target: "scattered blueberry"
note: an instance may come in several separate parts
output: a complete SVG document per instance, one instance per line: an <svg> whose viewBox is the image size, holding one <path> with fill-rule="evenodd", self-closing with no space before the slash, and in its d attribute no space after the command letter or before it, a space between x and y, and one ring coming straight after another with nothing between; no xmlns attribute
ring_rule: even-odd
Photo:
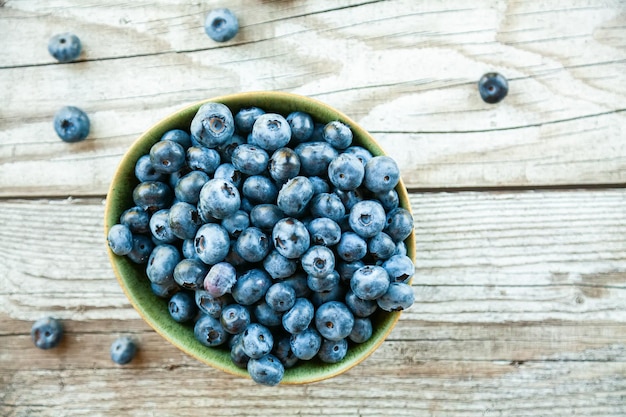
<svg viewBox="0 0 626 417"><path fill-rule="evenodd" d="M239 24L236 15L230 10L226 8L219 8L211 11L207 14L204 25L205 33L213 40L217 42L225 42L230 40L236 36L239 30Z"/></svg>
<svg viewBox="0 0 626 417"><path fill-rule="evenodd" d="M53 348L57 346L61 340L63 335L63 327L57 319L50 317L44 317L34 322L31 329L31 338L36 347L44 350Z"/></svg>
<svg viewBox="0 0 626 417"><path fill-rule="evenodd" d="M74 106L64 106L55 113L54 120L54 128L56 133L63 141L71 143L83 141L89 134L90 128L90 120L86 113L80 109Z"/></svg>
<svg viewBox="0 0 626 417"><path fill-rule="evenodd" d="M134 341L130 337L126 336L122 336L114 340L110 348L110 356L113 362L118 364L123 365L127 364L132 361L137 351L137 347Z"/></svg>
<svg viewBox="0 0 626 417"><path fill-rule="evenodd" d="M478 82L478 87L480 95L483 101L490 104L494 104L503 100L508 95L508 81L502 74L491 72L483 75Z"/></svg>
<svg viewBox="0 0 626 417"><path fill-rule="evenodd" d="M48 45L48 52L57 60L64 63L74 61L79 57L82 50L82 45L80 40L74 33L61 33L50 38Z"/></svg>

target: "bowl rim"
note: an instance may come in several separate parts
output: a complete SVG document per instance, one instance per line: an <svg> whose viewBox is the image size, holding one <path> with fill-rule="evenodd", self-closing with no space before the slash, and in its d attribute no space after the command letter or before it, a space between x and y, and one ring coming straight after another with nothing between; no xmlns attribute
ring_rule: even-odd
<svg viewBox="0 0 626 417"><path fill-rule="evenodd" d="M297 103L292 111L298 110L310 113L314 118L319 118L319 114L324 112L334 115L327 121L338 120L349 125L353 132L355 138L361 138L356 142L376 154L386 154L372 135L344 113L325 103L314 98L293 93L272 91L251 91L247 92L222 95L207 99L200 100L185 106L164 117L144 131L125 152L115 171L105 199L104 222L104 233L106 237L111 226L119 222L119 215L123 210L116 206L116 185L128 179L129 161L135 162L147 146L157 142L162 134L177 124L176 119L184 115L194 114L201 105L211 102L225 103L235 115L233 103L245 103L249 106L264 107L258 103L263 101L287 103ZM211 349L195 341L197 345L195 349L185 344L178 333L184 326L171 320L167 314L156 315L140 302L145 297L155 300L159 298L150 291L146 294L139 294L124 278L122 269L129 269L129 261L123 256L115 255L106 244L109 260L117 280L130 303L144 321L159 335L186 354L203 363L232 375L240 376L251 379L247 371L237 367L231 362L226 365L208 358L201 352ZM348 371L362 362L375 352L398 324L402 311L385 313L382 320L384 327L376 329L375 337L362 344L352 345L351 350L358 350L357 354L349 360L341 361L335 364L325 364L320 368L315 368L315 372L295 372L293 367L285 370L285 377L279 385L296 385L312 383L331 378ZM408 192L401 177L396 188L400 202L400 206L412 213ZM415 231L406 239L407 254L415 264ZM145 265L135 265L134 269L143 268L145 277ZM169 319L172 321L167 325L162 322ZM311 364L306 370L315 367Z"/></svg>

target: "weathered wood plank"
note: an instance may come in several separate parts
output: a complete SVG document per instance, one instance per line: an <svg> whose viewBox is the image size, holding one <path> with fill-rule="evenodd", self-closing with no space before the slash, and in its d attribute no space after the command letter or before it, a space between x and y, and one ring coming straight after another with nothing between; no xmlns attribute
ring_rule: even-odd
<svg viewBox="0 0 626 417"><path fill-rule="evenodd" d="M396 2L341 3L324 12L329 4L301 2L263 3L242 11L250 21L245 39L226 47L209 47L198 21L202 14L198 5L160 7L149 2L122 8L117 4L77 7L34 7L32 2L7 2L0 18L9 19L18 36L32 42L33 37L24 34L40 24L39 13L57 17L55 25L67 19L100 34L108 27L116 36L95 36L90 42L90 55L103 46L101 58L67 65L30 65L0 69L0 178L0 196L71 195L103 195L122 154L144 129L186 104L217 95L247 90L284 90L314 96L338 108L372 131L387 151L399 161L408 186L418 188L434 188L595 184L622 184L626 179L626 148L623 142L626 104L626 55L621 41L626 27L619 7L608 3L571 1L561 7L527 3L483 1L470 8L458 1ZM59 142L50 123L55 110L68 103L85 108L92 120L92 134L85 143L70 145ZM497 69L510 79L511 95L498 106L487 105L479 99L475 84L481 73ZM9 42L8 55L30 57L22 43ZM128 52L118 45L131 45Z"/></svg>
<svg viewBox="0 0 626 417"><path fill-rule="evenodd" d="M414 282L417 302L406 314L407 318L435 322L507 322L556 320L626 322L626 213L626 189L481 193L472 192L412 194L417 242L417 272ZM0 310L14 318L32 320L45 312L53 312L63 318L84 319L128 319L137 317L117 284L106 256L102 223L103 205L100 199L53 200L5 200L0 203L0 270L6 271L6 278L0 281Z"/></svg>

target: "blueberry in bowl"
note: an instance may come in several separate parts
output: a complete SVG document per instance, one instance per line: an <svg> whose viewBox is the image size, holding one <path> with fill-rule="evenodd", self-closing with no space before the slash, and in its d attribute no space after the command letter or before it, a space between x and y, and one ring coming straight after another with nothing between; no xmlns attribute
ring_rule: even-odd
<svg viewBox="0 0 626 417"><path fill-rule="evenodd" d="M410 285L415 271L415 247L411 207L398 167L368 132L340 111L311 98L282 92L249 92L218 97L189 105L152 126L133 143L120 162L107 194L104 223L110 261L120 286L143 319L168 341L191 356L215 368L267 385L310 383L336 376L361 363L384 342L404 311L415 301Z"/></svg>

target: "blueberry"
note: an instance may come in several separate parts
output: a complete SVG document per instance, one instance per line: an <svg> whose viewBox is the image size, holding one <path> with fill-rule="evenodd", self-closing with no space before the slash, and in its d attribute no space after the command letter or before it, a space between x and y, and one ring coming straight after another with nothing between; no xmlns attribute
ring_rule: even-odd
<svg viewBox="0 0 626 417"><path fill-rule="evenodd" d="M238 145L248 142L245 138L239 134L235 133L232 137L223 144L219 145L215 148L219 155L222 163L232 163L232 154Z"/></svg>
<svg viewBox="0 0 626 417"><path fill-rule="evenodd" d="M276 204L287 216L292 216L297 217L302 215L307 208L309 203L313 197L313 188L312 184L308 178L304 176L297 176L290 179L283 185L278 193Z"/></svg>
<svg viewBox="0 0 626 417"><path fill-rule="evenodd" d="M270 242L268 236L259 228L252 226L243 230L236 242L233 249L244 259L249 262L253 263L262 261L269 252L270 250Z"/></svg>
<svg viewBox="0 0 626 417"><path fill-rule="evenodd" d="M346 288L342 285L337 285L329 290L325 291L318 291L314 292L310 295L310 299L313 305L317 308L322 305L326 303L331 301L335 301L339 302L344 300L346 292Z"/></svg>
<svg viewBox="0 0 626 417"><path fill-rule="evenodd" d="M213 265L223 260L229 252L230 244L228 233L223 227L217 224L208 223L210 224L205 224L199 228L194 240L195 251L198 256L198 258L206 264Z"/></svg>
<svg viewBox="0 0 626 417"><path fill-rule="evenodd" d="M341 228L336 222L331 219L324 217L312 219L307 226L310 236L312 245L321 245L329 247L335 245L340 241L341 235Z"/></svg>
<svg viewBox="0 0 626 417"><path fill-rule="evenodd" d="M294 289L289 285L282 282L277 282L269 287L265 295L265 301L272 309L278 312L284 312L292 308L296 300L296 294Z"/></svg>
<svg viewBox="0 0 626 417"><path fill-rule="evenodd" d="M328 170L328 177L332 184L337 188L341 190L353 190L359 187L364 179L365 171L365 167L357 157L351 154L345 153L340 154L329 163Z"/></svg>
<svg viewBox="0 0 626 417"><path fill-rule="evenodd" d="M153 294L160 298L168 299L179 291L180 291L180 288L176 282L172 279L165 282L161 284L150 283L151 290Z"/></svg>
<svg viewBox="0 0 626 417"><path fill-rule="evenodd" d="M162 244L156 246L150 255L146 269L146 273L150 281L159 284L173 278L174 269L181 260L180 254L177 248L168 244Z"/></svg>
<svg viewBox="0 0 626 417"><path fill-rule="evenodd" d="M309 177L308 177L312 184L313 184L314 194L315 195L322 193L326 193L330 192L330 187L327 181L322 178L318 176L311 176Z"/></svg>
<svg viewBox="0 0 626 417"><path fill-rule="evenodd" d="M319 332L313 328L308 328L300 332L292 335L290 343L292 352L298 359L305 360L310 360L317 354L321 346L322 338Z"/></svg>
<svg viewBox="0 0 626 417"><path fill-rule="evenodd" d="M377 310L378 306L375 300L364 300L358 297L350 289L345 296L345 303L355 317L360 318L369 317Z"/></svg>
<svg viewBox="0 0 626 417"><path fill-rule="evenodd" d="M292 368L298 362L298 358L292 353L291 347L290 336L285 336L275 341L274 348L272 354L283 364L284 368Z"/></svg>
<svg viewBox="0 0 626 417"><path fill-rule="evenodd" d="M394 253L396 249L396 245L392 238L384 232L381 232L369 239L368 244L368 251L372 257L376 260L385 260L390 258Z"/></svg>
<svg viewBox="0 0 626 417"><path fill-rule="evenodd" d="M212 297L219 297L231 291L237 280L237 276L235 268L231 264L224 262L219 262L210 268L204 280L204 288Z"/></svg>
<svg viewBox="0 0 626 417"><path fill-rule="evenodd" d="M299 174L300 168L300 159L293 149L286 147L282 147L273 152L269 160L268 167L268 171L271 177L278 183L283 183Z"/></svg>
<svg viewBox="0 0 626 417"><path fill-rule="evenodd" d="M232 289L232 296L237 303L244 305L251 305L257 302L263 298L268 289L272 284L271 279L266 272L258 268L254 268L247 271L237 279L237 281Z"/></svg>
<svg viewBox="0 0 626 417"><path fill-rule="evenodd" d="M257 359L270 353L273 347L273 336L271 331L266 327L257 323L251 323L244 330L242 337L243 351L252 359Z"/></svg>
<svg viewBox="0 0 626 417"><path fill-rule="evenodd" d="M388 275L384 268L374 265L367 265L355 271L350 283L350 288L358 298L365 300L374 300L385 294L390 284L389 276Z"/></svg>
<svg viewBox="0 0 626 417"><path fill-rule="evenodd" d="M230 339L229 343L232 343L230 350L230 356L233 363L238 367L243 369L247 369L247 365L250 359L245 353L243 349L243 345L241 339L242 334L241 333L234 336Z"/></svg>
<svg viewBox="0 0 626 417"><path fill-rule="evenodd" d="M233 214L240 209L241 199L239 191L233 183L227 180L214 178L208 181L202 188L200 192L198 204L198 212L203 216L208 216L219 219L223 219Z"/></svg>
<svg viewBox="0 0 626 417"><path fill-rule="evenodd" d="M213 40L217 42L225 42L230 40L235 37L239 30L239 25L237 17L232 11L226 8L219 8L210 11L207 15L205 20L204 27L205 33Z"/></svg>
<svg viewBox="0 0 626 417"><path fill-rule="evenodd" d="M503 100L508 95L508 81L504 76L498 73L493 72L482 75L478 82L478 87L480 95L483 101L490 104L494 104Z"/></svg>
<svg viewBox="0 0 626 417"><path fill-rule="evenodd" d="M367 242L360 236L353 232L346 232L341 235L340 240L336 247L336 251L340 258L347 262L353 262L362 259L367 253Z"/></svg>
<svg viewBox="0 0 626 417"><path fill-rule="evenodd" d="M189 133L183 130L179 129L173 129L169 130L163 134L160 140L162 141L169 140L175 142L179 144L186 150L192 146L191 139Z"/></svg>
<svg viewBox="0 0 626 417"><path fill-rule="evenodd" d="M323 362L328 363L337 363L344 359L347 353L348 349L348 344L346 339L342 339L335 341L325 339L322 343L318 355L319 359Z"/></svg>
<svg viewBox="0 0 626 417"><path fill-rule="evenodd" d="M390 278L391 282L402 282L406 283L411 279L415 272L415 267L412 261L408 256L404 255L394 255L391 257L382 264L382 266L387 272Z"/></svg>
<svg viewBox="0 0 626 417"><path fill-rule="evenodd" d="M204 283L205 277L208 271L208 267L204 263L197 259L182 259L175 267L173 273L174 281L181 287L190 290L195 290L204 288Z"/></svg>
<svg viewBox="0 0 626 417"><path fill-rule="evenodd" d="M137 351L137 347L134 341L130 337L126 336L121 336L115 340L112 344L110 348L110 356L113 362L118 364L123 365L127 364L132 361Z"/></svg>
<svg viewBox="0 0 626 417"><path fill-rule="evenodd" d="M285 118L279 114L273 113L266 113L259 116L255 121L251 132L248 138L248 142L261 148L269 152L274 151L287 145L291 137L291 130L289 124Z"/></svg>
<svg viewBox="0 0 626 417"><path fill-rule="evenodd" d="M253 310L254 316L257 322L267 327L271 327L273 328L279 326L281 323L283 312L279 312L275 310L263 299L254 305Z"/></svg>
<svg viewBox="0 0 626 417"><path fill-rule="evenodd" d="M339 121L331 121L325 125L322 133L323 139L335 148L341 150L348 148L351 144L353 139L353 134L349 127L345 124Z"/></svg>
<svg viewBox="0 0 626 417"><path fill-rule="evenodd" d="M349 215L349 224L353 231L363 238L370 238L381 232L384 229L386 220L386 214L381 204L374 200L366 200L356 203L352 208Z"/></svg>
<svg viewBox="0 0 626 417"><path fill-rule="evenodd" d="M395 188L399 181L400 177L400 172L397 164L390 156L376 156L368 161L365 166L365 171L364 184L366 188L375 193L385 192Z"/></svg>
<svg viewBox="0 0 626 417"><path fill-rule="evenodd" d="M404 241L409 236L413 230L414 226L413 218L410 212L402 207L395 208L387 214L386 219L385 232L396 242Z"/></svg>
<svg viewBox="0 0 626 417"><path fill-rule="evenodd" d="M352 330L354 323L354 316L343 302L335 301L329 301L319 306L315 313L315 325L320 334L326 339L333 341L337 341L346 338Z"/></svg>
<svg viewBox="0 0 626 417"><path fill-rule="evenodd" d="M253 226L257 227L266 232L271 232L278 221L284 218L284 213L274 204L265 204L254 205L250 212L250 222Z"/></svg>
<svg viewBox="0 0 626 417"><path fill-rule="evenodd" d="M242 194L254 204L269 204L275 202L278 194L277 188L273 181L267 177L260 175L252 175L244 180L242 188Z"/></svg>
<svg viewBox="0 0 626 417"><path fill-rule="evenodd" d="M169 140L161 140L152 146L149 153L151 163L156 171L161 173L170 174L181 169L186 164L186 153L184 148L179 143Z"/></svg>
<svg viewBox="0 0 626 417"><path fill-rule="evenodd" d="M200 144L209 148L214 148L228 141L233 135L235 126L233 116L229 108L223 104L219 103L206 103L200 107L192 120L190 128L192 138Z"/></svg>
<svg viewBox="0 0 626 417"><path fill-rule="evenodd" d="M300 333L301 332L308 328L314 317L314 305L306 298L297 298L294 304L282 317L282 327L288 332L292 334Z"/></svg>
<svg viewBox="0 0 626 417"><path fill-rule="evenodd" d="M145 264L148 260L152 252L155 245L150 238L145 235L138 234L133 236L133 249L126 256L133 262L137 264Z"/></svg>
<svg viewBox="0 0 626 417"><path fill-rule="evenodd" d="M61 341L63 334L63 327L57 319L50 317L44 317L34 322L31 329L31 338L36 347L40 349L50 349L56 347Z"/></svg>
<svg viewBox="0 0 626 417"><path fill-rule="evenodd" d="M286 258L274 249L263 260L263 267L273 279L279 279L286 278L294 274L297 268L297 263L295 260Z"/></svg>
<svg viewBox="0 0 626 417"><path fill-rule="evenodd" d="M280 360L273 355L268 354L258 359L252 359L248 362L247 369L251 377L256 383L269 386L274 386L280 383L284 375L284 367Z"/></svg>
<svg viewBox="0 0 626 417"><path fill-rule="evenodd" d="M221 224L232 238L238 238L243 230L250 226L250 219L248 213L242 210L239 210L227 217L222 220Z"/></svg>
<svg viewBox="0 0 626 417"><path fill-rule="evenodd" d="M150 156L146 154L139 157L136 163L134 171L136 177L140 182L151 181L163 181L167 177L161 173L156 171L150 160Z"/></svg>
<svg viewBox="0 0 626 417"><path fill-rule="evenodd" d="M182 177L177 183L174 189L175 196L178 201L194 204L198 204L201 188L209 181L209 177L205 172L194 170Z"/></svg>
<svg viewBox="0 0 626 417"><path fill-rule="evenodd" d="M235 117L236 126L239 131L246 134L251 132L253 127L254 123L259 116L265 114L265 111L260 108L252 106L240 109L236 114Z"/></svg>
<svg viewBox="0 0 626 417"><path fill-rule="evenodd" d="M299 271L281 281L293 287L297 298L301 298L308 297L311 291L308 287L307 282L307 276L303 271Z"/></svg>
<svg viewBox="0 0 626 417"><path fill-rule="evenodd" d="M394 282L389 285L388 291L377 299L377 304L382 310L389 311L401 311L410 307L414 302L414 294L410 285L400 282Z"/></svg>
<svg viewBox="0 0 626 417"><path fill-rule="evenodd" d="M267 168L269 161L269 155L265 150L258 146L249 143L245 143L237 146L234 150L231 157L231 162L236 169L241 172L248 175L257 175L263 173Z"/></svg>
<svg viewBox="0 0 626 417"><path fill-rule="evenodd" d="M301 256L301 265L304 271L308 274L319 278L324 277L334 270L335 264L335 259L333 251L324 246L316 245L311 247Z"/></svg>
<svg viewBox="0 0 626 417"><path fill-rule="evenodd" d="M177 237L172 229L170 225L169 218L170 209L161 209L152 215L149 222L151 233L157 244L164 243L172 243L176 241Z"/></svg>
<svg viewBox="0 0 626 417"><path fill-rule="evenodd" d="M223 179L227 180L232 183L235 187L239 187L241 185L243 176L241 172L236 169L232 163L223 163L219 165L214 174L214 179Z"/></svg>
<svg viewBox="0 0 626 417"><path fill-rule="evenodd" d="M312 135L314 130L314 123L312 117L308 113L300 111L295 111L287 115L286 119L290 126L291 130L291 138L294 142L299 143L308 141Z"/></svg>
<svg viewBox="0 0 626 417"><path fill-rule="evenodd" d="M323 292L331 290L338 285L340 281L340 277L337 271L334 270L323 276L307 275L307 284L310 289L315 292Z"/></svg>
<svg viewBox="0 0 626 417"><path fill-rule="evenodd" d="M338 155L338 151L326 142L318 141L316 142L307 142L297 145L294 150L299 157L301 165L300 174L307 176L323 176L327 175L328 166L330 162Z"/></svg>
<svg viewBox="0 0 626 417"><path fill-rule="evenodd" d="M337 222L346 214L345 207L340 199L336 194L330 193L320 193L313 196L309 204L309 208L312 216L320 218L327 218Z"/></svg>
<svg viewBox="0 0 626 417"><path fill-rule="evenodd" d="M407 247L404 241L401 241L396 243L396 249L394 253L394 255L397 255L408 256Z"/></svg>
<svg viewBox="0 0 626 417"><path fill-rule="evenodd" d="M194 241L193 237L192 239L186 239L182 242L181 251L183 255L184 258L189 259L194 259L199 260L199 259L195 251Z"/></svg>
<svg viewBox="0 0 626 417"><path fill-rule="evenodd" d="M183 323L190 322L196 316L198 308L197 307L193 293L182 291L173 295L168 302L168 310L171 316L176 322Z"/></svg>
<svg viewBox="0 0 626 417"><path fill-rule="evenodd" d="M126 225L120 224L115 224L109 229L107 237L108 246L114 254L122 256L127 254L132 251L133 245L133 236L131 231Z"/></svg>
<svg viewBox="0 0 626 417"><path fill-rule="evenodd" d="M149 232L149 220L150 216L146 211L139 207L135 206L128 209L124 211L120 217L120 223L128 227L132 233L145 233Z"/></svg>
<svg viewBox="0 0 626 417"><path fill-rule="evenodd" d="M373 327L371 321L368 317L359 317L354 319L355 320L352 332L350 333L349 338L352 342L357 343L363 343L370 339L373 333Z"/></svg>
<svg viewBox="0 0 626 417"><path fill-rule="evenodd" d="M215 318L219 319L220 318L223 307L231 303L232 298L228 296L216 297L211 296L207 291L201 290L195 290L195 302L199 309L202 313Z"/></svg>
<svg viewBox="0 0 626 417"><path fill-rule="evenodd" d="M134 204L151 214L158 210L168 208L170 207L174 196L171 188L165 183L158 181L144 181L136 186L133 191L133 198Z"/></svg>
<svg viewBox="0 0 626 417"><path fill-rule="evenodd" d="M355 204L359 202L363 201L367 199L365 194L362 189L350 190L344 190L334 189L333 193L337 195L340 199L344 205L346 211L350 211Z"/></svg>
<svg viewBox="0 0 626 417"><path fill-rule="evenodd" d="M219 346L225 344L228 339L228 333L226 332L218 319L209 315L201 315L194 325L194 336L202 345L209 347Z"/></svg>
<svg viewBox="0 0 626 417"><path fill-rule="evenodd" d="M168 220L170 228L175 236L182 240L194 238L201 224L199 216L195 205L180 201L172 205L169 211L169 216Z"/></svg>
<svg viewBox="0 0 626 417"><path fill-rule="evenodd" d="M173 172L168 175L166 175L167 181L167 182L172 189L175 189L181 179L191 172L191 170L187 165L183 165L181 168Z"/></svg>
<svg viewBox="0 0 626 417"><path fill-rule="evenodd" d="M352 262L348 262L341 260L336 263L336 269L340 276L341 282L349 282L352 277L354 272L365 265L363 261L359 260Z"/></svg>
<svg viewBox="0 0 626 417"><path fill-rule="evenodd" d="M308 249L310 245L310 236L308 230L302 222L296 219L288 217L284 218L277 222L273 229L272 236L272 241L274 246L279 253L289 259L296 259L302 256Z"/></svg>
<svg viewBox="0 0 626 417"><path fill-rule="evenodd" d="M64 106L55 113L54 122L53 122L55 131L62 140L70 143L83 141L89 134L90 128L90 120L86 113L80 109L74 106Z"/></svg>
<svg viewBox="0 0 626 417"><path fill-rule="evenodd" d="M48 51L57 61L65 63L66 62L70 62L75 60L80 56L82 49L82 45L80 40L74 33L61 33L50 38L48 45Z"/></svg>
<svg viewBox="0 0 626 417"><path fill-rule="evenodd" d="M223 327L228 333L234 334L238 334L243 332L251 322L251 318L250 313L247 308L239 304L231 304L224 307L221 313L220 320Z"/></svg>
<svg viewBox="0 0 626 417"><path fill-rule="evenodd" d="M187 149L186 154L187 165L193 170L201 171L209 175L213 174L221 162L221 157L217 150L201 146L199 147L192 146Z"/></svg>
<svg viewBox="0 0 626 417"><path fill-rule="evenodd" d="M364 166L373 156L370 151L360 146L352 145L345 149L342 153L353 155L357 157L361 162Z"/></svg>

